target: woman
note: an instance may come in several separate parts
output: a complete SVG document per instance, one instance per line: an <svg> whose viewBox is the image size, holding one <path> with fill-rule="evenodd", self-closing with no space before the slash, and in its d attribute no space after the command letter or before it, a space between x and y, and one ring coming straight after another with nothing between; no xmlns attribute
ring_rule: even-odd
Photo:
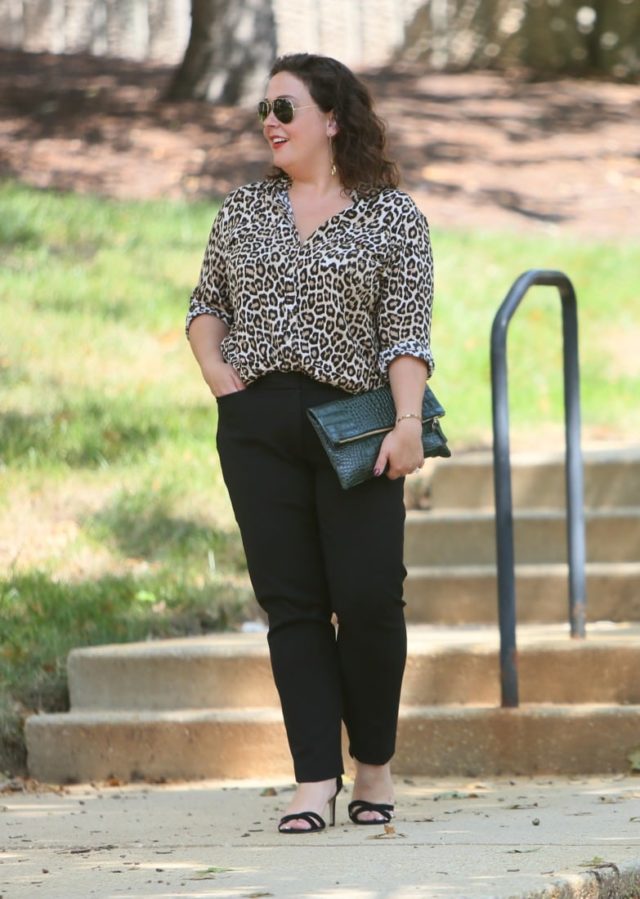
<svg viewBox="0 0 640 899"><path fill-rule="evenodd" d="M410 198L397 189L397 168L385 155L384 127L373 111L367 88L342 64L327 57L297 53L276 60L259 114L275 167L268 179L236 189L227 197L213 225L198 284L191 298L187 327L191 347L218 405L217 443L221 465L243 541L255 596L269 618L268 644L298 786L278 829L284 833L307 833L323 829L327 804L334 824L336 797L342 786L341 721L345 722L356 773L348 815L356 825L388 823L395 809L390 761L394 753L401 685L406 657L403 586L403 476L423 465L420 411L425 382L434 367L429 345L432 287L432 263L427 223ZM371 480L344 492L306 416L307 407L381 386L389 381L397 412L397 425L384 439Z"/></svg>

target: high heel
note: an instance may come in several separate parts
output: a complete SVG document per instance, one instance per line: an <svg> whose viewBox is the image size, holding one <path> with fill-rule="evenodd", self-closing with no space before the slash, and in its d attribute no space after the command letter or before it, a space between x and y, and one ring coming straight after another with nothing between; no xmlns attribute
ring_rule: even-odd
<svg viewBox="0 0 640 899"><path fill-rule="evenodd" d="M285 834L303 834L321 831L326 828L326 824L323 818L315 812L310 811L308 812L298 812L283 816L280 820L278 826L278 832ZM335 826L335 819L336 799L343 786L342 777L338 775L336 783L337 788L336 792L328 802L330 813L330 826ZM297 819L303 820L310 825L308 828L302 828L282 827L288 822Z"/></svg>
<svg viewBox="0 0 640 899"><path fill-rule="evenodd" d="M354 800L348 804L348 811L349 817L353 823L360 825L375 825L386 824L390 822L393 817L394 809L394 804L378 803L374 803L363 800ZM359 816L364 812L375 812L381 815L382 819L361 819Z"/></svg>

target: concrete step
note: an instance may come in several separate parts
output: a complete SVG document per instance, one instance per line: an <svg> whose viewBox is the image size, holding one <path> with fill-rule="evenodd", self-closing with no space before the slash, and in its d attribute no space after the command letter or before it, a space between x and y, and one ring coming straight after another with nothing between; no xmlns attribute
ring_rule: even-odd
<svg viewBox="0 0 640 899"><path fill-rule="evenodd" d="M589 703L640 704L640 625L614 625L605 622L591 626L587 640L572 640L566 625L522 626L517 635L520 697L522 703L582 704ZM500 704L499 637L497 629L484 627L442 628L415 625L409 628L409 651L403 684L402 701L406 706L437 706L443 704Z"/></svg>
<svg viewBox="0 0 640 899"><path fill-rule="evenodd" d="M454 624L497 623L497 582L495 565L410 567L405 585L406 617L410 623ZM616 622L640 620L640 562L621 563L589 563L586 567L587 618L590 622L606 620ZM516 566L516 597L519 623L567 622L568 618L568 569L565 563Z"/></svg>
<svg viewBox="0 0 640 899"><path fill-rule="evenodd" d="M72 711L164 711L190 709L238 710L246 707L279 708L279 700L273 683L265 634L222 634L208 637L97 647L72 651L67 661ZM570 640L567 625L521 626L518 632L521 699L526 702L580 703L585 702L640 703L640 625L615 625L603 623L590 626L587 641ZM407 705L434 705L450 703L499 703L498 633L496 627L439 627L414 625L408 628L408 659L401 700Z"/></svg>
<svg viewBox="0 0 640 899"><path fill-rule="evenodd" d="M68 656L67 668L71 709L76 710L163 710L216 708L221 710L248 707L279 708L279 699L273 681L265 633L222 633L208 636L112 645L75 649Z"/></svg>
<svg viewBox="0 0 640 899"><path fill-rule="evenodd" d="M405 563L410 566L484 565L495 564L495 523L492 511L435 511L408 511L405 532ZM637 562L640 557L640 507L627 507L606 510L592 509L585 512L587 560L591 562ZM515 558L518 563L554 563L566 561L566 527L564 513L550 509L528 510L517 512L514 521Z"/></svg>
<svg viewBox="0 0 640 899"><path fill-rule="evenodd" d="M145 778L233 778L291 776L291 763L280 713L272 709L156 712L77 712L61 715L32 715L25 724L31 774L40 781L62 783L100 780L112 776L126 780ZM517 709L448 706L403 708L400 715L397 752L392 763L396 775L483 777L497 775L624 773L629 771L629 755L640 746L640 706L587 705L583 706L524 705Z"/></svg>
<svg viewBox="0 0 640 899"><path fill-rule="evenodd" d="M407 502L411 508L430 506L437 508L486 508L494 505L492 455L489 451L454 455L450 460L428 460L421 474L407 479ZM583 452L585 506L595 508L609 508L632 506L640 506L640 447L627 447L622 449ZM529 508L565 508L565 496L564 453L513 454L511 467L513 500L516 507Z"/></svg>

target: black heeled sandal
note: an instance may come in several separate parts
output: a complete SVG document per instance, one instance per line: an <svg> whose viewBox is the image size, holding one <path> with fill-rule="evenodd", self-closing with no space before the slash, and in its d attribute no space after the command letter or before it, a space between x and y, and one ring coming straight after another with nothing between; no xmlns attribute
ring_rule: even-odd
<svg viewBox="0 0 640 899"><path fill-rule="evenodd" d="M285 834L306 834L320 831L325 829L327 825L323 818L318 814L314 812L299 812L286 815L281 818L278 825L278 832ZM343 786L342 780L341 776L338 776L336 793L328 802L330 813L330 826L335 826L335 815L336 799ZM304 820L310 825L309 828L300 828L282 827L288 822L297 819Z"/></svg>
<svg viewBox="0 0 640 899"><path fill-rule="evenodd" d="M363 800L354 800L348 804L348 814L352 822L358 825L378 825L390 823L392 819L395 808L393 804L381 803L374 803ZM382 819L364 820L359 817L364 812L375 812L382 815Z"/></svg>

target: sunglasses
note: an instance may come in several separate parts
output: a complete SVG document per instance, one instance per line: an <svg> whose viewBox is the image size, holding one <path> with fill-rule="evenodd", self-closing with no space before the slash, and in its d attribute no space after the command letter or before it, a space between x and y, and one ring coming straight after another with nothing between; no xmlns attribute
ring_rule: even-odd
<svg viewBox="0 0 640 899"><path fill-rule="evenodd" d="M289 124L293 120L294 112L301 109L309 108L316 104L312 104L305 106L295 107L292 101L285 97L278 97L273 102L265 99L258 102L258 117L263 124L272 111L280 123L285 124Z"/></svg>

